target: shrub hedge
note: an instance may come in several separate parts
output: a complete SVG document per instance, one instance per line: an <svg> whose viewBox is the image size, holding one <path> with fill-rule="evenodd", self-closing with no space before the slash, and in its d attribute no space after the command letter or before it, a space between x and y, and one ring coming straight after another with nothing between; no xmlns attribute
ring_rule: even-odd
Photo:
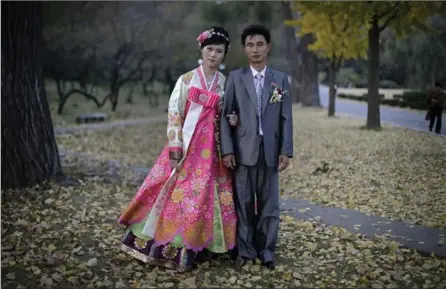
<svg viewBox="0 0 446 289"><path fill-rule="evenodd" d="M427 91L408 91L400 95L394 95L392 99L384 99L384 95L380 93L381 104L396 107L401 107L403 108L408 107L412 109L423 110L427 110ZM359 101L367 101L367 94L361 95L363 96L344 94L338 94L338 97L348 99Z"/></svg>

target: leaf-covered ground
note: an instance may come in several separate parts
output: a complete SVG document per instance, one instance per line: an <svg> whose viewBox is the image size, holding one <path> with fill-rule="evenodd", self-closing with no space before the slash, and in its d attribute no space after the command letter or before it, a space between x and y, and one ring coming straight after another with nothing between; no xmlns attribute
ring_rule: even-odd
<svg viewBox="0 0 446 289"><path fill-rule="evenodd" d="M61 135L57 136L57 141L59 146L69 151L82 153L86 153L99 159L106 160L113 159L125 164L143 167L151 167L161 152L167 140L166 131L167 133L166 122L160 124L132 126L120 128L113 128L98 132L90 131L83 131L78 133Z"/></svg>
<svg viewBox="0 0 446 289"><path fill-rule="evenodd" d="M432 227L446 228L446 139L440 136L393 127L385 126L381 132L361 130L364 120L352 118L327 118L325 111L295 108L294 140L295 156L290 167L281 175L282 196L308 200L326 206L355 209L362 212ZM58 143L66 149L79 152L85 152L102 159L117 159L125 163L140 166L151 166L165 143L165 124L150 126L140 126L112 129L101 132L84 132L79 134L58 136Z"/></svg>
<svg viewBox="0 0 446 289"><path fill-rule="evenodd" d="M173 271L148 266L120 252L119 245L124 229L115 222L123 208L134 195L138 182L127 179L128 174L120 172L113 178L84 176L78 184L61 186L51 182L28 190L4 191L2 197L2 288L68 288L155 288L194 287L217 288L283 288L290 287L325 288L446 288L446 260L422 256L412 250L399 248L398 244L381 238L371 240L336 227L328 227L321 224L299 221L283 215L281 223L277 256L277 269L273 272L267 271L257 264L250 264L241 269L225 256L199 265L197 270L180 275ZM107 163L89 162L91 173L107 169ZM74 171L79 161L75 158L70 158L69 163ZM85 166L85 162L77 166Z"/></svg>

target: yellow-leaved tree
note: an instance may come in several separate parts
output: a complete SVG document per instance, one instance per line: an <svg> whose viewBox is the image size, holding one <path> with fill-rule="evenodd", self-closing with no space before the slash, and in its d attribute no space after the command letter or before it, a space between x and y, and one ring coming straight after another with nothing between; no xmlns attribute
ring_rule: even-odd
<svg viewBox="0 0 446 289"><path fill-rule="evenodd" d="M380 44L379 40L381 32L387 28L392 29L399 38L417 29L434 30L428 26L426 21L429 16L446 13L446 2L434 1L425 2L419 1L366 1L362 2L351 2L352 8L355 12L350 15L359 23L363 23L367 27L368 45L368 98L367 96L368 107L366 128L371 129L381 129L380 114L379 79L380 53Z"/></svg>
<svg viewBox="0 0 446 289"><path fill-rule="evenodd" d="M336 90L335 88L337 75L344 60L349 59L365 58L367 55L367 31L364 25L360 25L350 14L355 12L347 2L294 2L293 8L299 11L301 15L300 19L286 21L286 25L293 26L299 26L299 30L298 35L303 36L311 33L315 38L314 42L307 47L317 53L320 57L328 60L329 64L329 99L328 116L335 116L335 100Z"/></svg>
<svg viewBox="0 0 446 289"><path fill-rule="evenodd" d="M359 27L359 31L364 28L367 39L368 79L368 94L367 98L368 104L366 129L381 129L380 114L379 81L379 38L381 33L384 29L389 28L396 32L397 36L402 36L416 29L430 29L426 24L427 17L442 14L446 14L446 2L438 1L430 1L426 2L416 1L366 1L344 2L335 2L327 1L309 2L297 1L294 6L297 11L303 11L308 10L324 12L312 15L317 16L319 21L323 22L327 10L341 14L350 20L343 20L355 24L354 27ZM308 31L315 35L322 29L320 25L308 26ZM300 25L294 21L285 21L287 25ZM344 37L349 37L345 34L340 34Z"/></svg>

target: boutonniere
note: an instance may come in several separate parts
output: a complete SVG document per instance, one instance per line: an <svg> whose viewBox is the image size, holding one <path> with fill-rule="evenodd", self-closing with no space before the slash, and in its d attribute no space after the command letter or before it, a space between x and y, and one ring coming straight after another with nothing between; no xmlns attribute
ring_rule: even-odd
<svg viewBox="0 0 446 289"><path fill-rule="evenodd" d="M272 82L271 86L272 90L271 96L270 103L275 104L278 102L280 102L283 100L283 96L286 91L281 87L278 87L275 82Z"/></svg>

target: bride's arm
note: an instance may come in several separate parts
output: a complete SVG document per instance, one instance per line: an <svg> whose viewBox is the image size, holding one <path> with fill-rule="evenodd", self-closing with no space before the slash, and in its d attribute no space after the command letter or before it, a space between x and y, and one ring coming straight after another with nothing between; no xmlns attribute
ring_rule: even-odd
<svg viewBox="0 0 446 289"><path fill-rule="evenodd" d="M187 94L187 86L183 80L183 75L177 81L175 86L171 94L168 107L168 119L167 132L169 151L169 158L172 160L181 160L183 156L182 148L183 144L182 127L184 114L185 102L185 94Z"/></svg>

